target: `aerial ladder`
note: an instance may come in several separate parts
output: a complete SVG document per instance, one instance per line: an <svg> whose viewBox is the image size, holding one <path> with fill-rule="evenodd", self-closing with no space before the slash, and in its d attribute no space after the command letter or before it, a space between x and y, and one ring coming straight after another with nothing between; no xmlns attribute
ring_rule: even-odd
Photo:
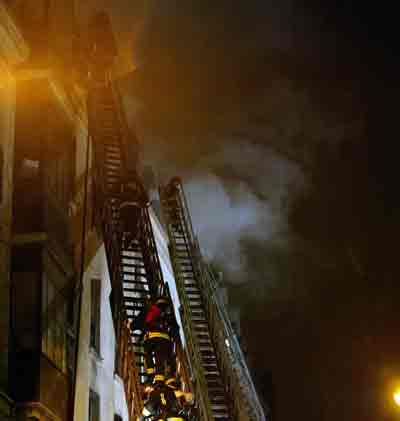
<svg viewBox="0 0 400 421"><path fill-rule="evenodd" d="M116 371L124 381L130 419L136 421L140 415L143 407L143 385L145 374L143 359L143 350L134 329L135 319L149 298L165 293L162 275L148 209L149 201L141 180L138 174L135 161L128 169L125 153L129 142L136 142L128 130L119 94L112 81L110 69L116 54L116 50L108 17L104 14L98 14L91 26L90 39L90 61L87 104L89 133L93 147L95 207L97 225L102 232L110 275L112 290L110 298L117 343Z"/></svg>
<svg viewBox="0 0 400 421"><path fill-rule="evenodd" d="M149 213L149 200L138 172L137 157L126 156L126 151L136 144L136 140L128 128L119 93L112 80L111 67L117 54L110 23L106 14L98 14L91 25L89 57L89 75L87 104L89 133L93 147L93 161L96 220L104 241L112 288L110 299L117 341L116 370L124 382L130 420L136 421L142 412L145 380L144 354L139 334L135 328L135 320L149 299L168 294L168 288L164 283ZM223 306L216 293L216 284L211 272L202 259L193 231L181 184L175 180L167 186L161 188L160 193L170 240L170 248L181 304L180 308L184 330L185 348L178 344L177 354L181 364L187 365L183 371L189 375L190 388L194 388L198 421L266 420L237 342Z"/></svg>
<svg viewBox="0 0 400 421"><path fill-rule="evenodd" d="M180 178L173 178L169 184L160 187L160 197L164 217L170 242L170 252L180 301L182 305L181 312L190 362L196 375L196 381L193 385L196 399L199 405L200 419L209 421L218 420L264 421L268 418L259 400L241 349L218 290L218 284L211 269L202 257L198 241L194 233L186 199Z"/></svg>

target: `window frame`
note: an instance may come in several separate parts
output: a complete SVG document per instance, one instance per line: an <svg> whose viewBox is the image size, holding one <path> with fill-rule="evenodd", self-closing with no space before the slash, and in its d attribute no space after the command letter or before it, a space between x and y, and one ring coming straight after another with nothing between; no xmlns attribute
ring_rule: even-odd
<svg viewBox="0 0 400 421"><path fill-rule="evenodd" d="M90 389L89 391L89 395L88 416L88 421L100 421L100 395L92 389Z"/></svg>
<svg viewBox="0 0 400 421"><path fill-rule="evenodd" d="M101 278L91 278L90 285L90 336L89 341L90 349L94 350L99 356L101 349L100 339L101 325L101 284L102 286Z"/></svg>

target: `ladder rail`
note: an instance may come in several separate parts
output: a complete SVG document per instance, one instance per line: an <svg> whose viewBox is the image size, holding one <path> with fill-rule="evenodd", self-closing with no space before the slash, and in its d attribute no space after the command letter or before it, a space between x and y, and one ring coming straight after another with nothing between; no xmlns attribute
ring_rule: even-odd
<svg viewBox="0 0 400 421"><path fill-rule="evenodd" d="M224 305L218 293L218 284L208 264L206 264L202 256L197 238L194 233L187 202L181 181L175 177L168 186L175 184L175 195L176 205L179 209L181 220L187 239L188 251L199 286L209 325L210 335L214 344L216 355L229 398L229 405L234 420L246 420L265 421L267 417L259 399L243 354ZM175 243L170 225L168 223L171 243ZM165 196L166 186L159 191ZM186 299L182 293L184 303ZM269 414L267 410L268 419L270 419ZM175 255L172 260L176 260Z"/></svg>
<svg viewBox="0 0 400 421"><path fill-rule="evenodd" d="M201 391L205 390L207 386L203 368L201 363L200 356L195 351L199 346L194 335L195 327L191 318L186 316L190 313L186 310L183 314L183 318L182 322L184 331L185 338L187 345L186 349L189 357L191 368L195 372L191 374L194 379L193 385L195 393L195 400L199 406L200 415L204 421L212 421L214 420L211 409L211 405L208 399L207 400L208 395L205 396ZM184 291L184 279L181 274L178 266L174 257L176 253L175 247L171 244L170 248L172 264L178 291L180 301L183 308L188 310L189 306L188 299Z"/></svg>
<svg viewBox="0 0 400 421"><path fill-rule="evenodd" d="M193 252L193 245L194 237L190 222L187 218L182 218L182 204L177 202L175 197L168 197L167 188L160 187L160 194L164 216L167 223L167 229L170 242L170 251L179 295L183 310L183 321L188 352L196 380L194 388L202 419L209 421L218 419L223 420L230 420L229 409L229 404L226 398L224 385L221 380L215 349L210 333L210 318L205 316L205 310L200 291L199 274L195 266L195 256Z"/></svg>
<svg viewBox="0 0 400 421"><path fill-rule="evenodd" d="M180 191L182 207L186 222L187 229L190 229L193 238L191 251L197 266L196 270L199 272L199 279L201 283L208 311L208 316L212 322L210 324L213 337L222 371L227 379L228 391L231 395L230 401L234 407L234 414L238 414L242 411L239 405L240 402L247 402L247 412L251 420L264 421L267 419L262 405L260 401L243 354L226 309L226 307L218 293L218 284L209 265L207 264L202 256L200 246L198 240L193 231L191 220L186 197L181 183L179 191ZM241 400L236 398L240 396Z"/></svg>
<svg viewBox="0 0 400 421"><path fill-rule="evenodd" d="M130 420L135 421L141 415L143 407L142 384L145 378L142 343L140 341L141 334L134 333L141 329L135 325L136 318L141 310L147 303L148 298L153 298L166 291L148 209L149 201L141 179L138 173L138 141L129 129L120 93L113 79L112 69L117 55L117 50L110 21L105 13L101 12L95 15L89 30L90 56L89 75L89 89L87 101L89 132L93 142L95 172L94 189L96 196L97 225L103 235L112 287L112 309L117 341L116 364L117 373L123 378L128 405ZM132 143L135 149L133 155L127 152Z"/></svg>
<svg viewBox="0 0 400 421"><path fill-rule="evenodd" d="M249 402L247 410L251 420L265 421L267 416L260 401L238 340L231 323L225 306L218 292L218 284L208 264L201 258L200 269L202 272L202 279L207 280L203 284L204 288L208 291L209 305L216 314L214 323L213 335L215 342L219 343L218 349L223 350L221 360L224 361L223 365L225 374L230 380L232 396L240 396L242 400ZM234 413L239 413L241 408L237 407ZM233 399L234 405L240 401ZM197 243L198 254L200 249Z"/></svg>
<svg viewBox="0 0 400 421"><path fill-rule="evenodd" d="M209 393L203 393L201 392L208 389L204 368L199 353L194 350L200 349L200 344L193 332L195 332L195 327L191 317L187 317L185 325L188 325L186 331L186 337L189 337L193 348L191 356L194 361L194 365L196 370L195 374L199 384L196 395L198 401L201 405L202 410L200 414L204 417L206 421L214 419ZM191 219L183 218L184 232L187 237L188 251L189 258L193 263L195 260L195 256L193 252L193 247L195 239ZM180 298L184 303L184 308L188 309L190 305L188 297L183 288L181 271L179 267L176 263L177 258L173 258L176 268L176 273L180 283ZM173 255L176 256L176 244L172 241L172 245ZM183 206L187 205L186 200ZM190 314L190 310L185 313ZM209 318L208 323L212 322ZM172 235L170 231L170 239ZM186 198L183 196L185 201Z"/></svg>
<svg viewBox="0 0 400 421"><path fill-rule="evenodd" d="M95 86L90 92L91 96L88 100L88 108L91 116L89 129L93 139L96 174L100 177L96 181L96 193L99 217L105 245L107 261L112 287L112 310L117 343L116 356L116 370L123 380L126 394L130 419L135 420L141 413L143 406L143 400L140 388L140 379L136 363L132 338L132 332L129 326L132 319L128 316L125 304L124 287L122 280L124 269L123 261L124 257L124 235L122 223L119 213L119 209L123 199L123 177L126 171L124 165L125 161L120 116L116 110L120 107L115 99L115 92L109 79L108 83Z"/></svg>

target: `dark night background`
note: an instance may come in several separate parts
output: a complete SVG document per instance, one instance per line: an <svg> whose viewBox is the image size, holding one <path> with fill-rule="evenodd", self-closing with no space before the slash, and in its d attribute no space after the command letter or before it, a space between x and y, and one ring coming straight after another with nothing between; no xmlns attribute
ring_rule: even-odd
<svg viewBox="0 0 400 421"><path fill-rule="evenodd" d="M227 273L231 303L241 308L242 342L263 400L271 401L276 420L394 420L400 416L390 404L391 389L400 378L398 323L400 295L397 284L398 216L399 206L396 145L398 134L398 95L399 91L396 12L388 3L329 1L189 0L162 2L91 2L110 11L122 53L131 52L137 69L120 79L130 118L137 128L145 159L165 174L181 173L187 183L195 225L200 228L200 239L207 247L209 232L219 236L221 245L234 251L214 256L215 264ZM255 220L235 228L235 222L244 212ZM227 219L233 231L208 221ZM244 259L235 270L228 266L231 257ZM83 4L83 15L89 16L90 4Z"/></svg>

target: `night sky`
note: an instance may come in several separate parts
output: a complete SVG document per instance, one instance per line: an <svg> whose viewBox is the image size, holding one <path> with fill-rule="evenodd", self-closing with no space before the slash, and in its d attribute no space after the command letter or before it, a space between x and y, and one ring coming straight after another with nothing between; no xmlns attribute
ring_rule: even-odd
<svg viewBox="0 0 400 421"><path fill-rule="evenodd" d="M206 254L225 275L232 304L241 308L242 342L263 400L272 402L276 420L398 420L390 399L391 388L400 380L400 342L398 334L400 290L396 284L398 271L399 203L396 148L399 94L396 15L388 3L324 1L273 0L170 1L118 1L81 3L81 17L83 23L95 5L110 11L123 59L121 63L121 81L130 122L137 129L145 161L157 167L161 176L182 175L187 187L195 225Z"/></svg>

